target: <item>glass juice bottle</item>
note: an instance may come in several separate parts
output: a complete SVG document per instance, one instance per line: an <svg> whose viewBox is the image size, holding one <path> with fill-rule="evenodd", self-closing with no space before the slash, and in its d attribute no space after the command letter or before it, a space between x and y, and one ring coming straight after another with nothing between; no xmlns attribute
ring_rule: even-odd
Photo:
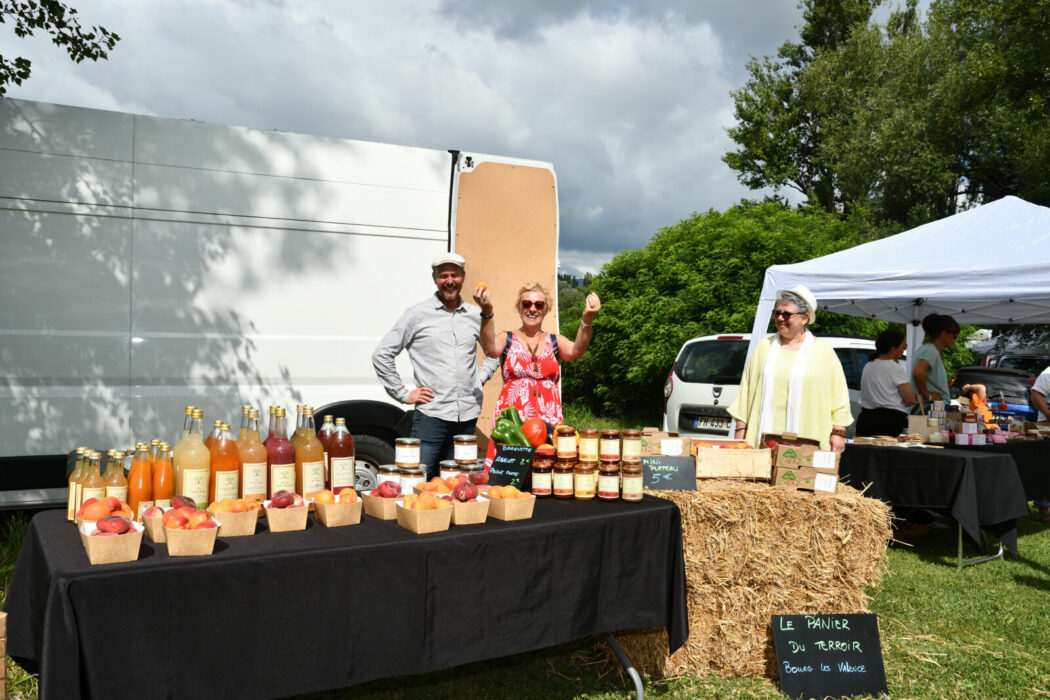
<svg viewBox="0 0 1050 700"><path fill-rule="evenodd" d="M260 442L259 427L259 411L252 407L249 412L249 419L244 442L239 445L239 450L241 461L241 498L261 502L267 498L268 489L267 448Z"/></svg>
<svg viewBox="0 0 1050 700"><path fill-rule="evenodd" d="M163 508L171 508L171 501L175 488L171 446L166 442L160 442L159 447L159 453L153 469L153 481L152 479L154 505Z"/></svg>
<svg viewBox="0 0 1050 700"><path fill-rule="evenodd" d="M266 446L271 437L275 434L276 416L276 412L277 406L273 405L269 405L269 413L267 433L265 439L263 439L263 445Z"/></svg>
<svg viewBox="0 0 1050 700"><path fill-rule="evenodd" d="M213 427L211 432L204 440L204 445L210 449L213 443L218 439L221 434L221 427L224 421L218 420L213 420Z"/></svg>
<svg viewBox="0 0 1050 700"><path fill-rule="evenodd" d="M159 453L159 446L161 442L160 438L155 438L150 440L149 446L150 446L150 457L151 467L156 461L157 457Z"/></svg>
<svg viewBox="0 0 1050 700"><path fill-rule="evenodd" d="M328 440L335 428L332 415L325 415L321 426L317 432L317 438L321 443L324 450L324 456L325 484L330 483L330 461L328 451Z"/></svg>
<svg viewBox="0 0 1050 700"><path fill-rule="evenodd" d="M290 441L295 448L302 438L303 432L303 417L304 405L298 404L296 408L297 412L297 418L296 427L290 439Z"/></svg>
<svg viewBox="0 0 1050 700"><path fill-rule="evenodd" d="M174 460L175 484L175 492L193 499L199 507L206 507L210 480L210 452L203 442L203 410L194 408L192 416L192 425L190 435L179 457Z"/></svg>
<svg viewBox="0 0 1050 700"><path fill-rule="evenodd" d="M184 421L181 433L178 441L174 444L173 451L173 463L175 462L189 436L192 423L192 412L197 407L191 406L186 406L184 412Z"/></svg>
<svg viewBox="0 0 1050 700"><path fill-rule="evenodd" d="M82 499L81 504L92 498L102 500L105 496L105 485L100 472L100 453L92 451L89 457L85 476L81 483L81 493Z"/></svg>
<svg viewBox="0 0 1050 700"><path fill-rule="evenodd" d="M208 503L212 503L225 499L234 500L240 498L240 482L241 462L239 449L235 440L230 433L230 426L226 423L221 423L219 435L210 447L210 475Z"/></svg>
<svg viewBox="0 0 1050 700"><path fill-rule="evenodd" d="M67 520L71 522L75 520L75 515L80 506L79 503L79 482L84 477L85 458L84 456L87 451L86 447L78 447L76 451L74 468L67 481L68 486L67 495Z"/></svg>
<svg viewBox="0 0 1050 700"><path fill-rule="evenodd" d="M240 445L246 436L248 428L249 412L252 407L249 405L242 405L241 410L241 421L236 441Z"/></svg>
<svg viewBox="0 0 1050 700"><path fill-rule="evenodd" d="M268 497L272 498L274 493L281 490L295 491L296 484L295 451L286 435L286 410L282 407L277 407L275 413L275 431L267 446L267 459L269 488Z"/></svg>
<svg viewBox="0 0 1050 700"><path fill-rule="evenodd" d="M327 443L329 463L329 489L334 493L338 494L340 489L348 487L353 488L355 479L355 447L353 438L346 425L345 418L341 417L335 419L334 429L328 437Z"/></svg>
<svg viewBox="0 0 1050 700"><path fill-rule="evenodd" d="M142 511L153 505L152 487L153 479L149 450L149 446L145 443L140 442L136 444L136 450L128 476L128 504L134 514L134 520L141 521Z"/></svg>
<svg viewBox="0 0 1050 700"><path fill-rule="evenodd" d="M294 446L296 471L296 492L303 496L305 500L310 500L319 492L325 489L324 466L324 449L314 432L313 408L304 407L303 418L302 436L298 444Z"/></svg>
<svg viewBox="0 0 1050 700"><path fill-rule="evenodd" d="M122 459L123 453L119 450L110 450L108 454L107 468L103 478L106 485L106 497L114 496L123 502L127 502L128 498L128 483L123 471Z"/></svg>

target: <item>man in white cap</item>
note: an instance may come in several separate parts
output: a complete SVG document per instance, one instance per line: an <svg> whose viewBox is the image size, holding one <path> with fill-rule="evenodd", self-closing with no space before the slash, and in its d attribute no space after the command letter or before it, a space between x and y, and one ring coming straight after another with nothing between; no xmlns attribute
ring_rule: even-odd
<svg viewBox="0 0 1050 700"><path fill-rule="evenodd" d="M464 279L465 259L456 253L443 253L432 261L432 277L437 288L435 294L407 309L394 326L380 341L372 356L373 365L380 382L391 397L403 403L415 406L411 435L421 441L420 461L426 465L428 479L439 472L439 461L453 458L453 435L473 434L483 399L481 384L477 378L476 343L480 342L487 357L496 357L492 304L487 289L480 284L473 289L473 298L478 307L464 302L460 295ZM414 372L416 388L411 390L404 385L395 365L396 356L407 349Z"/></svg>

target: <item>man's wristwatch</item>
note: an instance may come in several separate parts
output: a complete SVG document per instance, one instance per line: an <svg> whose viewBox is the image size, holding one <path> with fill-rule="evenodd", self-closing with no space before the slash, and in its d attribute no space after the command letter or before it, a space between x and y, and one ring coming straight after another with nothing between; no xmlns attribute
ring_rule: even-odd
<svg viewBox="0 0 1050 700"><path fill-rule="evenodd" d="M494 314L487 314L481 313L480 316L481 318L486 320L494 318Z"/></svg>

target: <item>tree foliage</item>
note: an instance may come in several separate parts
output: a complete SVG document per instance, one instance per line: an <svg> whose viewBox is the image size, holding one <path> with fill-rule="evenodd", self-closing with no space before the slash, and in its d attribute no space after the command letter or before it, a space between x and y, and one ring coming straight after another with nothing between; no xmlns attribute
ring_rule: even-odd
<svg viewBox="0 0 1050 700"><path fill-rule="evenodd" d="M750 331L766 267L798 262L856 245L862 240L849 224L812 207L796 211L774 202L739 204L722 213L711 210L658 231L644 249L622 251L593 278L593 289L602 298L602 310L596 318L590 348L582 360L564 365L563 384L566 400L580 402L603 415L645 414L655 421L661 412L662 387L681 344L689 338L708 334ZM820 319L818 332L872 335L886 325L859 318L824 313ZM574 338L581 316L562 305L561 333Z"/></svg>
<svg viewBox="0 0 1050 700"><path fill-rule="evenodd" d="M728 131L739 147L723 157L748 187L794 188L828 211L843 213L876 237L954 213L960 208L1014 194L1039 204L1050 204L1050 172L1045 167L1050 150L1050 0L934 0L924 21L920 21L914 0L891 15L883 27L870 22L870 10L876 3L843 3L836 0L806 0L800 43L786 42L776 57L750 61L748 83L733 94L738 123Z"/></svg>
<svg viewBox="0 0 1050 700"><path fill-rule="evenodd" d="M94 61L108 58L108 52L114 48L121 37L101 26L94 26L86 30L81 27L77 11L66 4L55 0L0 0L0 24L12 22L15 35L20 38L31 36L38 30L46 31L54 44L64 48L73 61L79 63L86 59ZM6 93L6 86L11 83L20 85L31 75L31 62L23 57L9 59L0 54L0 96Z"/></svg>

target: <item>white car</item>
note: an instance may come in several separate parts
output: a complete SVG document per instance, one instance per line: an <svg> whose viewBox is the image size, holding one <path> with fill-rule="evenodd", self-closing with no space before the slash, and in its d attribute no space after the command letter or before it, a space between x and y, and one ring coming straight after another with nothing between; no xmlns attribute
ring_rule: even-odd
<svg viewBox="0 0 1050 700"><path fill-rule="evenodd" d="M689 340L681 348L665 384L663 429L685 435L727 435L731 421L727 409L736 398L746 358L750 337L748 333L703 336ZM819 336L832 345L844 370L850 395L851 411L855 420L860 410L860 381L863 367L872 356L875 346L872 339L847 336ZM854 428L851 424L847 433L852 436Z"/></svg>

